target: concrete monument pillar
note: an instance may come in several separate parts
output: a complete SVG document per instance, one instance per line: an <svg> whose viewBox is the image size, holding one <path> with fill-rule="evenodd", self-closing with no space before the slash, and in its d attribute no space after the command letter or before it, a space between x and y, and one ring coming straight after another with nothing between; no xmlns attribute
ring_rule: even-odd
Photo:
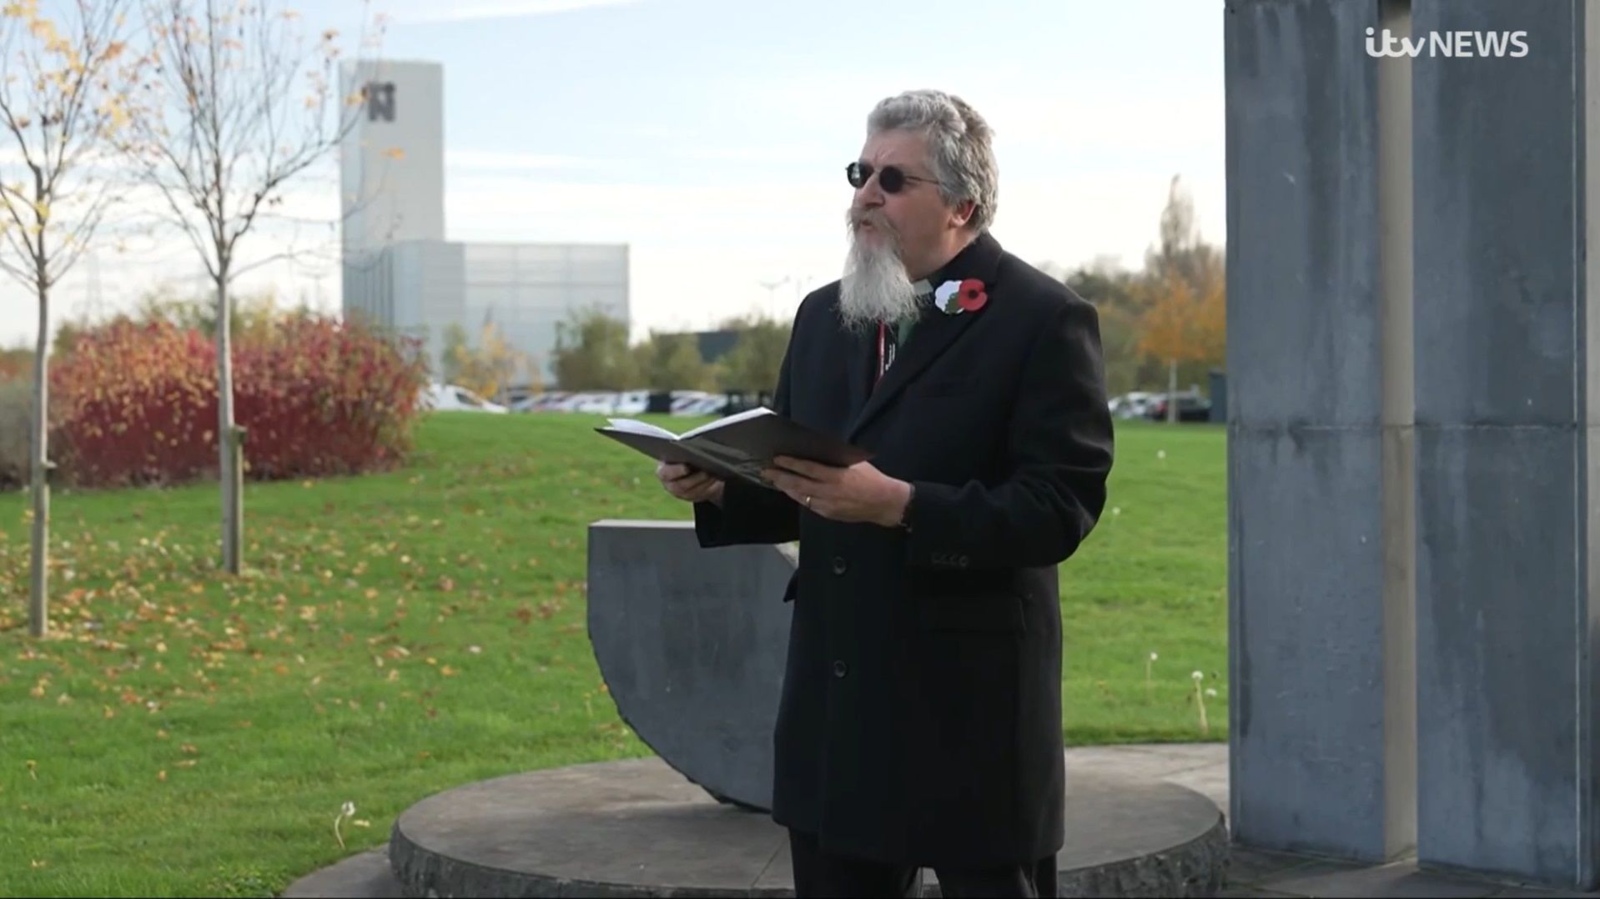
<svg viewBox="0 0 1600 899"><path fill-rule="evenodd" d="M1406 67L1366 55L1367 29L1381 29L1403 11L1371 0L1230 0L1226 3L1230 621L1230 818L1236 843L1378 862L1409 850L1415 835L1415 705L1411 411L1409 128Z"/></svg>
<svg viewBox="0 0 1600 899"><path fill-rule="evenodd" d="M1499 874L1588 890L1596 885L1596 613L1594 454L1591 443L1600 395L1590 354L1600 322L1589 300L1596 290L1597 229L1587 219L1600 212L1597 52L1600 47L1600 5L1582 0L1419 0L1413 4L1413 39L1467 32L1476 45L1492 34L1506 55L1446 56L1433 44L1414 58L1416 402L1418 499L1419 864Z"/></svg>
<svg viewBox="0 0 1600 899"><path fill-rule="evenodd" d="M1600 380L1589 349L1600 345L1600 315L1588 301L1599 290L1600 229L1587 223L1600 198L1600 2L1593 0L1230 0L1226 7L1228 104L1232 815L1237 843L1378 860L1415 846L1419 864L1582 889L1600 887L1596 722L1600 569L1596 568L1594 424L1600 420Z"/></svg>

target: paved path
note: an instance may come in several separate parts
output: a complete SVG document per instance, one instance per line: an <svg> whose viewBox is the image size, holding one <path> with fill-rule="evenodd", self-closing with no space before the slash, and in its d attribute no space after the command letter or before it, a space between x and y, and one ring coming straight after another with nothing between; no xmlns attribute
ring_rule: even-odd
<svg viewBox="0 0 1600 899"><path fill-rule="evenodd" d="M1070 779L1076 773L1114 772L1138 780L1164 780L1192 789L1208 797L1226 813L1228 806L1228 750L1225 743L1197 744L1148 744L1115 746L1069 747L1067 754L1067 774Z"/></svg>

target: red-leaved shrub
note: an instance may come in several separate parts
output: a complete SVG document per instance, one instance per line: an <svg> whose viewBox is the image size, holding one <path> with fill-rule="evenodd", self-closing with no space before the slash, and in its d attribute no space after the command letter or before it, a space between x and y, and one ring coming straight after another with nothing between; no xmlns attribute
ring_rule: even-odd
<svg viewBox="0 0 1600 899"><path fill-rule="evenodd" d="M352 474L389 469L402 462L411 445L411 427L419 411L416 400L427 379L425 367L411 347L360 326L312 315L300 315L237 335L233 348L235 421L248 432L245 444L246 478L261 480ZM61 481L81 487L170 484L216 475L218 468L216 352L214 342L199 331L159 320L141 323L121 320L78 334L71 351L52 362L52 431Z"/></svg>

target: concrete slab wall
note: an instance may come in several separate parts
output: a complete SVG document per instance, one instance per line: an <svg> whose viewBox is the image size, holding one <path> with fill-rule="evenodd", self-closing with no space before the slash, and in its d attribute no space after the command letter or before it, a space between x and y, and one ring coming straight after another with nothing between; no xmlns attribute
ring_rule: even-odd
<svg viewBox="0 0 1600 899"><path fill-rule="evenodd" d="M1364 53L1365 28L1382 25L1377 2L1239 2L1226 4L1228 237L1231 817L1235 840L1253 846L1374 860L1392 857L1412 841L1410 684L1384 648L1396 630L1407 636L1409 596L1397 595L1390 582L1406 586L1404 556L1386 549L1407 535L1386 526L1386 501L1398 495L1405 510L1401 436L1385 436L1387 322L1383 216L1397 214L1381 204L1380 68Z"/></svg>
<svg viewBox="0 0 1600 899"><path fill-rule="evenodd" d="M792 605L782 600L797 559L789 547L741 546L704 550L698 546L691 522L600 520L588 528L588 634L609 693L624 720L663 760L717 797L757 810L770 810L772 771L772 740L784 670Z"/></svg>
<svg viewBox="0 0 1600 899"><path fill-rule="evenodd" d="M1226 5L1229 163L1230 607L1233 692L1232 799L1236 840L1250 845L1377 859L1399 852L1413 835L1420 863L1587 890L1597 884L1596 607L1595 423L1600 420L1600 376L1589 357L1600 331L1587 299L1600 289L1600 230L1587 227L1599 196L1600 10L1593 0L1233 0ZM1442 53L1444 40L1464 34L1471 45L1490 35L1512 56ZM1414 57L1374 59L1387 36L1422 42Z"/></svg>
<svg viewBox="0 0 1600 899"><path fill-rule="evenodd" d="M1415 85L1417 442L1418 474L1419 861L1424 865L1467 868L1586 888L1595 886L1592 603L1589 573L1586 377L1588 140L1592 124L1583 115L1595 9L1581 0L1429 0L1414 3L1414 33L1527 31L1525 57L1460 58L1424 51L1412 61Z"/></svg>

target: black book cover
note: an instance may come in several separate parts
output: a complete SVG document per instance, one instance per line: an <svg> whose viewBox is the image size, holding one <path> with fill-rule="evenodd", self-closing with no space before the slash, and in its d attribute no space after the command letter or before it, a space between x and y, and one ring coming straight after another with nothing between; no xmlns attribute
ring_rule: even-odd
<svg viewBox="0 0 1600 899"><path fill-rule="evenodd" d="M742 480L771 489L759 476L762 469L772 466L772 459L782 454L837 467L847 467L870 458L871 452L830 435L779 416L771 410L762 407L722 419L678 435L647 423L614 419L596 431L661 461L684 464L725 480Z"/></svg>
<svg viewBox="0 0 1600 899"><path fill-rule="evenodd" d="M728 458L721 452L708 452L697 446L678 440L616 427L595 428L600 433L659 461L683 464L723 480L743 480L758 486L769 487L760 477L762 466L742 457Z"/></svg>

